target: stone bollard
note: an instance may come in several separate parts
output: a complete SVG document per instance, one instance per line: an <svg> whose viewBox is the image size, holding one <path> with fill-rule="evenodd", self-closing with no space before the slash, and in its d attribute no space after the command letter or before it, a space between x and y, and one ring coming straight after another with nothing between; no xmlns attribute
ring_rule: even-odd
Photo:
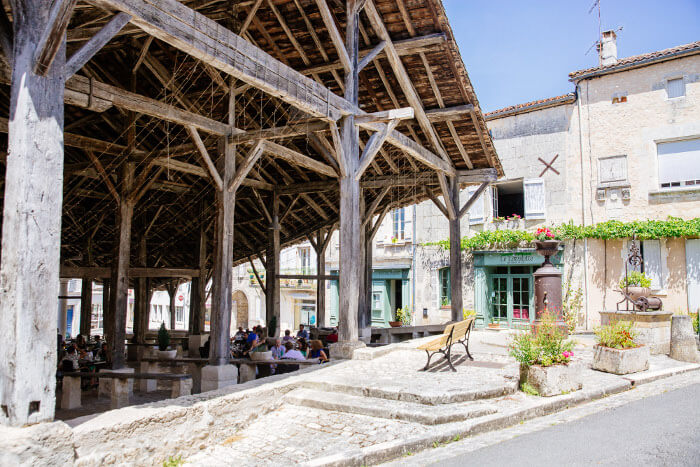
<svg viewBox="0 0 700 467"><path fill-rule="evenodd" d="M141 392L152 392L157 390L157 380L153 379L140 379L139 382L139 388ZM140 364L140 373L158 373L158 366L156 362L143 362L143 360Z"/></svg>
<svg viewBox="0 0 700 467"><path fill-rule="evenodd" d="M240 384L256 379L256 364L251 364L241 363L239 369L239 384Z"/></svg>
<svg viewBox="0 0 700 467"><path fill-rule="evenodd" d="M190 378L173 380L171 391L171 398L176 398L184 396L192 395L193 380Z"/></svg>
<svg viewBox="0 0 700 467"><path fill-rule="evenodd" d="M65 376L63 379L61 405L61 409L73 409L81 407L81 377Z"/></svg>
<svg viewBox="0 0 700 467"><path fill-rule="evenodd" d="M695 337L692 325L691 317L687 315L675 315L672 317L671 330L670 357L673 359L687 362L700 363L700 356L697 349Z"/></svg>
<svg viewBox="0 0 700 467"><path fill-rule="evenodd" d="M111 396L111 409L116 409L125 407L129 405L129 398L130 394L129 387L129 379L112 379Z"/></svg>

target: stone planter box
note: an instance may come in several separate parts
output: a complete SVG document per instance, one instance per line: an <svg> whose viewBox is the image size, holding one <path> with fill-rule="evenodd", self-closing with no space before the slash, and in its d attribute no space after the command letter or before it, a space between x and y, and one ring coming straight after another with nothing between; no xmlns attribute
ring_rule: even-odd
<svg viewBox="0 0 700 467"><path fill-rule="evenodd" d="M649 347L643 346L626 349L615 349L602 346L596 345L594 349L594 355L592 368L596 370L619 375L634 373L647 370L649 367L649 358L650 354Z"/></svg>
<svg viewBox="0 0 700 467"><path fill-rule="evenodd" d="M172 349L174 350L166 350L164 351L158 350L158 358L161 360L170 360L175 359L177 354L177 349Z"/></svg>
<svg viewBox="0 0 700 467"><path fill-rule="evenodd" d="M670 352L671 330L671 322L672 312L657 311L652 312L610 311L601 311L601 325L607 325L617 320L632 321L636 330L638 335L635 341L640 344L649 347L650 355L661 354L667 354Z"/></svg>
<svg viewBox="0 0 700 467"><path fill-rule="evenodd" d="M546 397L559 395L565 392L575 391L581 389L582 385L582 373L583 367L580 363L572 362L567 365L560 364L547 367L536 365L527 367L521 365L520 372L520 384L527 382L536 389L540 396Z"/></svg>

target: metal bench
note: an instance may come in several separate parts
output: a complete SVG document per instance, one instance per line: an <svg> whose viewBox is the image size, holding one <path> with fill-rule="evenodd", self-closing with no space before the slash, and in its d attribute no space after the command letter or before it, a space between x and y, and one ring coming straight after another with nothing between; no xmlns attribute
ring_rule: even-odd
<svg viewBox="0 0 700 467"><path fill-rule="evenodd" d="M61 409L72 409L81 407L81 378L86 376L113 380L110 389L111 409L120 408L129 405L129 397L130 393L129 380L163 380L172 381L171 399L192 394L192 375L184 374L150 373L106 372L95 373L69 372L63 374L63 390L61 404Z"/></svg>
<svg viewBox="0 0 700 467"><path fill-rule="evenodd" d="M458 342L464 346L467 356L471 360L473 360L468 348L469 338L475 319L473 316L466 320L456 323L447 325L444 330L443 334L429 342L418 347L418 349L425 350L427 354L428 359L423 371L428 370L432 356L438 353L444 355L452 371L456 371L451 361L451 347Z"/></svg>

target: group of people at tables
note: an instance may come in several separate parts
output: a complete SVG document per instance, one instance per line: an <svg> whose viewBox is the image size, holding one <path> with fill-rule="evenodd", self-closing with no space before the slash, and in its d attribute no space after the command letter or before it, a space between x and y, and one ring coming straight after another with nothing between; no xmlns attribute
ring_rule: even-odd
<svg viewBox="0 0 700 467"><path fill-rule="evenodd" d="M274 344L269 349L264 336L265 330L260 326L254 327L253 330L243 330L242 326L234 336L233 340L239 342L245 340L243 355L248 355L252 352L261 351L271 351L273 360L294 360L298 361L313 360L318 360L320 364L329 361L328 356L324 350L324 345L322 341L318 339L309 340L309 333L301 323L298 331L294 337L289 329L284 332L284 336L276 338ZM337 330L334 329L331 334L326 337L327 343L337 342Z"/></svg>
<svg viewBox="0 0 700 467"><path fill-rule="evenodd" d="M75 371L79 371L89 373L94 373L99 365L107 363L110 357L106 341L101 340L99 335L92 336L89 341L81 333L74 339L68 341L63 339L63 336L59 332L57 341L58 349L59 375L66 372ZM96 386L98 381L95 380L84 382L83 388L87 387L87 385Z"/></svg>

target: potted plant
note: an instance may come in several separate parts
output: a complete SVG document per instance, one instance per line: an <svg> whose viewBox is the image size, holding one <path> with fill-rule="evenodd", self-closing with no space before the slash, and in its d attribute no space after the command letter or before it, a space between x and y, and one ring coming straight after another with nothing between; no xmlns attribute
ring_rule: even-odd
<svg viewBox="0 0 700 467"><path fill-rule="evenodd" d="M403 322L401 312L402 314L402 310L403 309L399 308L396 310L395 317L395 321L389 321L389 325L392 327L400 327L404 324Z"/></svg>
<svg viewBox="0 0 700 467"><path fill-rule="evenodd" d="M450 298L448 297L443 297L441 301L441 309L447 309L451 308Z"/></svg>
<svg viewBox="0 0 700 467"><path fill-rule="evenodd" d="M545 257L545 262L549 262L549 257L555 255L561 242L557 239L555 234L549 228L545 227L543 228L538 228L535 234L536 241L534 241L536 252Z"/></svg>
<svg viewBox="0 0 700 467"><path fill-rule="evenodd" d="M574 341L566 340L565 333L557 326L553 317L545 313L535 333L528 331L514 335L509 347L509 354L515 358L520 365L520 388L525 392L542 396L553 396L580 389L582 385L582 365L577 362L572 362Z"/></svg>
<svg viewBox="0 0 700 467"><path fill-rule="evenodd" d="M643 273L637 271L633 271L620 279L619 286L620 290L628 294L631 299L635 301L642 297L648 297L650 293L651 280Z"/></svg>
<svg viewBox="0 0 700 467"><path fill-rule="evenodd" d="M402 323L402 325L406 326L410 326L411 324L411 316L412 318L411 311L407 308L409 307L405 307L401 308L396 309L396 319Z"/></svg>
<svg viewBox="0 0 700 467"><path fill-rule="evenodd" d="M644 371L649 368L649 361L650 351L648 347L638 344L635 340L637 333L633 328L634 322L618 320L608 325L598 327L594 329L597 343L595 347L592 368L601 371L620 375Z"/></svg>
<svg viewBox="0 0 700 467"><path fill-rule="evenodd" d="M174 359L176 356L177 350L168 350L170 343L170 335L168 331L165 327L164 321L162 323L157 334L159 351L158 354L158 358L162 360L167 360Z"/></svg>

